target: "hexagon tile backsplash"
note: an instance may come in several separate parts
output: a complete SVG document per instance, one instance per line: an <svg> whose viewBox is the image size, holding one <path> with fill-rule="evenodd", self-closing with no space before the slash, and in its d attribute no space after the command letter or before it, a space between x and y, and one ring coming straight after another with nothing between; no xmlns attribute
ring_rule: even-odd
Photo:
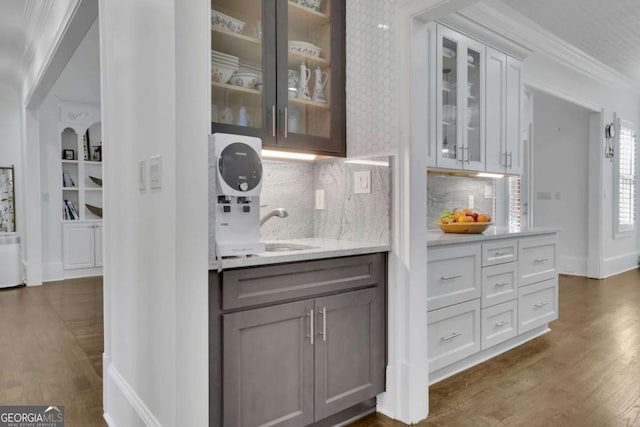
<svg viewBox="0 0 640 427"><path fill-rule="evenodd" d="M395 20L396 0L346 0L346 37L347 137L347 157L395 155L397 150L398 130L396 108L397 69L395 58Z"/></svg>

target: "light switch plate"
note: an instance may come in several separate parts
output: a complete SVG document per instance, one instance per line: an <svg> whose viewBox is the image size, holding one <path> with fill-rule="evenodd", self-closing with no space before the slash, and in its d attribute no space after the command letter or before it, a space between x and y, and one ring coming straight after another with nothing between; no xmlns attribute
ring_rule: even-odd
<svg viewBox="0 0 640 427"><path fill-rule="evenodd" d="M139 161L138 182L138 186L139 190L144 191L146 190L146 160L143 160Z"/></svg>
<svg viewBox="0 0 640 427"><path fill-rule="evenodd" d="M354 194L366 194L371 193L371 171L358 171L354 173Z"/></svg>
<svg viewBox="0 0 640 427"><path fill-rule="evenodd" d="M325 208L325 194L324 190L320 189L321 190L316 190L315 197L315 209L318 210L324 210Z"/></svg>
<svg viewBox="0 0 640 427"><path fill-rule="evenodd" d="M162 156L156 156L149 159L149 184L151 189L158 189L162 188Z"/></svg>

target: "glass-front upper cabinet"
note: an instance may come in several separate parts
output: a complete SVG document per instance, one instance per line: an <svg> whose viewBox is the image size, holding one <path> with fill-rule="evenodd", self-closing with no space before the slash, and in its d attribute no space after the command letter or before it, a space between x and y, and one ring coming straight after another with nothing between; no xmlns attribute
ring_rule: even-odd
<svg viewBox="0 0 640 427"><path fill-rule="evenodd" d="M233 133L261 137L265 147L338 156L346 155L345 66L345 1L335 0L212 0L211 32L212 98L212 132Z"/></svg>
<svg viewBox="0 0 640 427"><path fill-rule="evenodd" d="M275 44L275 0L268 1L258 0L211 0L211 49L212 127L213 132L233 133L259 137L267 144L275 143L276 123L276 90L274 84L267 84L275 81L275 56L273 52Z"/></svg>
<svg viewBox="0 0 640 427"><path fill-rule="evenodd" d="M483 121L484 115L484 46L452 30L438 25L437 34L437 72L437 93L437 142L436 155L438 167L457 169L484 170L484 155L482 149L484 145Z"/></svg>

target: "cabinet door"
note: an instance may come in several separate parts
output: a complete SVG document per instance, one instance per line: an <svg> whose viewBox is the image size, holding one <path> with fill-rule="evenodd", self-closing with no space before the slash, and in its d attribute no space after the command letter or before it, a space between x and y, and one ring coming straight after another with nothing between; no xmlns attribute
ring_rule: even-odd
<svg viewBox="0 0 640 427"><path fill-rule="evenodd" d="M523 145L521 130L522 126L522 62L508 56L507 61L507 72L506 77L507 81L506 100L506 150L508 161L507 172L511 174L522 175Z"/></svg>
<svg viewBox="0 0 640 427"><path fill-rule="evenodd" d="M95 263L94 229L92 224L64 224L63 229L63 264L65 270L88 268L94 267Z"/></svg>
<svg viewBox="0 0 640 427"><path fill-rule="evenodd" d="M371 398L384 391L385 352L384 291L381 287L346 293L324 298L316 299L316 313L315 393L315 421L319 420Z"/></svg>
<svg viewBox="0 0 640 427"><path fill-rule="evenodd" d="M466 103L464 99L466 91L464 76L466 69L461 64L460 56L465 56L461 40L462 36L457 33L442 26L437 26L437 89L436 93L437 101L437 166L441 168L461 169L463 160L463 131L460 111Z"/></svg>
<svg viewBox="0 0 640 427"><path fill-rule="evenodd" d="M463 137L463 168L468 170L485 171L485 134L484 130L485 124L485 45L464 37L464 49L463 65L466 84L461 88L464 93L464 108L462 112L464 130Z"/></svg>
<svg viewBox="0 0 640 427"><path fill-rule="evenodd" d="M345 157L346 153L345 36L345 2L341 0L303 0L296 2L285 0L277 0L277 22L278 26L277 43L277 92L279 116L277 147Z"/></svg>
<svg viewBox="0 0 640 427"><path fill-rule="evenodd" d="M103 224L95 224L94 229L94 239L95 261L95 267L101 267L104 265L103 260Z"/></svg>
<svg viewBox="0 0 640 427"><path fill-rule="evenodd" d="M211 55L212 132L217 132L247 135L261 138L264 145L274 145L276 137L276 112L277 108L276 91L276 0L212 0Z"/></svg>
<svg viewBox="0 0 640 427"><path fill-rule="evenodd" d="M505 173L505 167L508 161L506 154L505 144L506 120L506 85L507 55L487 46L486 67L486 169L488 172L501 173Z"/></svg>
<svg viewBox="0 0 640 427"><path fill-rule="evenodd" d="M313 422L313 366L314 357L311 336L313 332L313 300L299 302L223 315L223 425L227 427L251 427L264 425L290 427L307 425Z"/></svg>

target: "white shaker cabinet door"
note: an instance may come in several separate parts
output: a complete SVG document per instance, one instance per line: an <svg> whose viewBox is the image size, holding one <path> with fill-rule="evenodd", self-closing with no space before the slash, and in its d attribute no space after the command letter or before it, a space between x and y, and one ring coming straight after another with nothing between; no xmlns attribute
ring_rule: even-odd
<svg viewBox="0 0 640 427"><path fill-rule="evenodd" d="M507 81L506 100L506 133L507 173L518 175L522 175L523 158L522 123L523 118L522 115L523 108L522 103L522 93L523 71L522 62L508 56L507 61L507 72L506 77Z"/></svg>
<svg viewBox="0 0 640 427"><path fill-rule="evenodd" d="M63 229L63 262L65 270L88 268L94 267L95 263L95 241L94 234L95 230L93 224L81 224L64 224Z"/></svg>
<svg viewBox="0 0 640 427"><path fill-rule="evenodd" d="M486 169L488 172L501 173L505 173L505 168L508 164L508 158L505 146L506 144L506 121L507 55L487 46L486 65Z"/></svg>

